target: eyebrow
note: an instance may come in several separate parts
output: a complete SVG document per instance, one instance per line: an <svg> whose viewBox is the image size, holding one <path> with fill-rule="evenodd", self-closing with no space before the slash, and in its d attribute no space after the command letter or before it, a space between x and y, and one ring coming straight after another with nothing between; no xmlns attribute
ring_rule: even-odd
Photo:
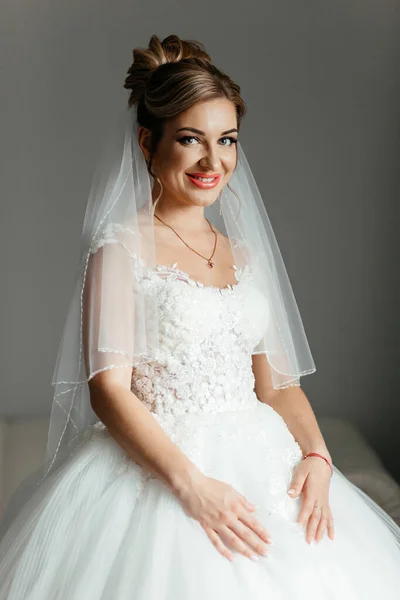
<svg viewBox="0 0 400 600"><path fill-rule="evenodd" d="M201 130L191 127L184 127L179 129L178 128L177 132L184 130L190 131L196 133L200 135L205 135L205 132ZM228 130L221 133L221 135L224 135L235 132L238 132L238 129L234 128L229 130Z"/></svg>

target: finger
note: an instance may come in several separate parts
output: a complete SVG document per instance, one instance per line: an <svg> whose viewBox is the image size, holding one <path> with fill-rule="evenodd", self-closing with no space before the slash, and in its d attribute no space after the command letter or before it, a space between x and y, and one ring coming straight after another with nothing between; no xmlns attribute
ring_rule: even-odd
<svg viewBox="0 0 400 600"><path fill-rule="evenodd" d="M260 539L261 539L267 543L271 544L272 540L269 533L260 522L260 521L249 515L244 512L238 514L238 519L258 535Z"/></svg>
<svg viewBox="0 0 400 600"><path fill-rule="evenodd" d="M307 497L305 497L304 501L298 516L297 521L299 523L303 526L305 526L309 519L313 511L315 500Z"/></svg>
<svg viewBox="0 0 400 600"><path fill-rule="evenodd" d="M327 515L323 514L320 521L316 534L316 538L317 544L321 540L326 530L327 520L326 516Z"/></svg>
<svg viewBox="0 0 400 600"><path fill-rule="evenodd" d="M328 516L327 525L327 529L328 537L332 540L334 540L335 531L333 518L331 514Z"/></svg>
<svg viewBox="0 0 400 600"><path fill-rule="evenodd" d="M307 474L303 474L297 473L293 478L290 486L287 493L293 498L297 497L301 492L304 486L306 478L307 478Z"/></svg>
<svg viewBox="0 0 400 600"><path fill-rule="evenodd" d="M315 539L315 535L319 524L321 519L321 509L315 507L311 514L308 522L306 538L308 543L312 543L310 542Z"/></svg>
<svg viewBox="0 0 400 600"><path fill-rule="evenodd" d="M240 520L236 520L230 527L233 532L253 551L265 557L268 553L268 547L261 541L259 536L254 533L250 528L243 524Z"/></svg>
<svg viewBox="0 0 400 600"><path fill-rule="evenodd" d="M223 557L227 558L232 563L234 556L232 552L227 548L216 531L211 528L203 527L207 535L214 546Z"/></svg>
<svg viewBox="0 0 400 600"><path fill-rule="evenodd" d="M220 528L218 528L217 532L220 537L225 545L229 548L231 548L247 557L255 561L259 559L259 558L250 547L247 546L244 542L236 533L230 526L223 526Z"/></svg>

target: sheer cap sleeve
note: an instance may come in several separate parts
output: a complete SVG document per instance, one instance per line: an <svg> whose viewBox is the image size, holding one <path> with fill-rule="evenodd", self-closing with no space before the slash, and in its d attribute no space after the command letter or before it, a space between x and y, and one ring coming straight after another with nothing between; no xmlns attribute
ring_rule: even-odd
<svg viewBox="0 0 400 600"><path fill-rule="evenodd" d="M133 230L118 224L110 223L104 232L93 240L90 249L88 265L83 297L83 340L86 374L88 380L101 371L122 366L134 366L145 360L149 360L158 347L158 334L155 325L157 318L157 304L151 296L144 298L145 288L139 284L145 275L145 263L138 253L139 249L138 234Z"/></svg>

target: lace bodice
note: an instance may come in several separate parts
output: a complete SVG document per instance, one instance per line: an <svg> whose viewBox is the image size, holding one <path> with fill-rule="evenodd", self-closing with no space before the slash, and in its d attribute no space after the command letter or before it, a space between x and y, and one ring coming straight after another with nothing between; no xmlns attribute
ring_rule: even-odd
<svg viewBox="0 0 400 600"><path fill-rule="evenodd" d="M171 266L160 265L146 273L147 283L152 293L156 293L160 327L160 346L157 359L140 365L133 372L131 389L152 412L160 415L180 415L187 412L215 412L247 409L257 401L254 391L254 378L251 363L251 352L263 334L268 322L268 311L265 299L256 288L247 267L240 269L234 266L237 283L223 288L208 286L194 280L175 264Z"/></svg>
<svg viewBox="0 0 400 600"><path fill-rule="evenodd" d="M255 379L252 368L252 355L269 326L271 317L268 300L261 292L248 266L241 268L234 266L236 283L222 288L205 285L193 279L175 263L171 266L158 264L155 268L147 267L141 259L135 260L135 282L151 311L157 310L158 334L158 345L152 356L136 365L132 371L131 390L149 410L168 436L186 456L204 472L218 478L224 477L224 471L219 472L216 456L226 456L235 451L237 443L247 450L249 464L257 465L261 457L271 466L265 475L256 473L251 477L252 481L264 479L262 501L271 512L292 510L291 500L286 493L291 467L302 458L302 452L280 415L269 406L259 401L254 390ZM116 467L118 474L124 474L128 469L137 468L137 496L141 493L145 482L155 477L150 471L140 468L121 449L120 462ZM90 438L100 436L114 444L106 427L101 421L85 434ZM118 238L110 237L107 241L111 243ZM153 315L150 311L146 318L151 319Z"/></svg>
<svg viewBox="0 0 400 600"><path fill-rule="evenodd" d="M134 266L133 286L135 294L142 302L144 312L139 316L151 330L152 319L158 323L157 348L151 350L151 356L136 365L132 372L131 390L156 415L177 416L189 413L216 413L226 411L246 410L258 401L254 392L254 377L252 369L252 353L264 335L269 324L270 316L268 301L258 288L248 264L240 268L233 266L236 283L222 288L203 284L193 279L175 263L170 266L161 264L150 268L135 251L135 232L120 224L111 223L93 240L90 250L94 254L101 246L119 246L128 255ZM236 240L231 240L234 245L239 244Z"/></svg>

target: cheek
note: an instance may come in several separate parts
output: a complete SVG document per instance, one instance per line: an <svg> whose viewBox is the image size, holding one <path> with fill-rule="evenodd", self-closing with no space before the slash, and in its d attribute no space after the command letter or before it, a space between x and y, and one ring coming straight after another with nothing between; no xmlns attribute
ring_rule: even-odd
<svg viewBox="0 0 400 600"><path fill-rule="evenodd" d="M174 149L164 156L161 166L163 173L165 177L171 180L175 179L181 176L183 172L190 169L193 161L190 161L188 156L183 153L178 149Z"/></svg>
<svg viewBox="0 0 400 600"><path fill-rule="evenodd" d="M232 175L235 169L237 162L237 154L235 150L230 154L230 155L226 157L225 163L225 167L227 171L227 173L230 177Z"/></svg>

